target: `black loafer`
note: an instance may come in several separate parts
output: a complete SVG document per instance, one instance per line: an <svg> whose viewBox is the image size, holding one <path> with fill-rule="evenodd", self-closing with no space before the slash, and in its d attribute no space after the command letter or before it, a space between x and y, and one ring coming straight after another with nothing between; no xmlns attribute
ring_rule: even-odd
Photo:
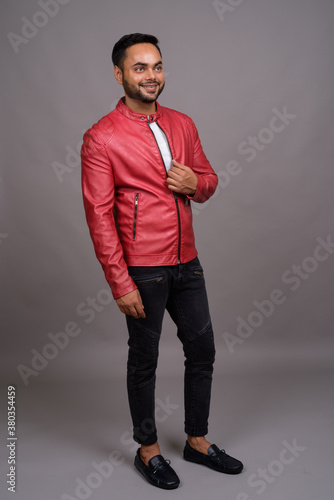
<svg viewBox="0 0 334 500"><path fill-rule="evenodd" d="M164 459L161 455L157 455L151 458L148 463L147 467L140 457L140 448L139 448L135 457L134 464L137 469L144 477L151 484L160 488L169 490L177 488L179 486L180 482L179 478L173 469L170 465L170 461Z"/></svg>
<svg viewBox="0 0 334 500"><path fill-rule="evenodd" d="M194 449L189 445L187 440L186 443L183 454L184 459L191 462L200 464L205 465L217 471L229 474L236 474L240 473L243 469L243 464L238 460L226 454L225 450L221 450L213 443L208 449L208 455L201 453Z"/></svg>

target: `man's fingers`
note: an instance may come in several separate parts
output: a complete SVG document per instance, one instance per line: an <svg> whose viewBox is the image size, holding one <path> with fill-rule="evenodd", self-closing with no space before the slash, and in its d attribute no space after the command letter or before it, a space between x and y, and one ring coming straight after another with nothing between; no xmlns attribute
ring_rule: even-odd
<svg viewBox="0 0 334 500"><path fill-rule="evenodd" d="M146 316L144 311L144 307L141 301L141 300L131 305L133 306L129 307L126 314L130 315L138 319L139 318L145 318Z"/></svg>
<svg viewBox="0 0 334 500"><path fill-rule="evenodd" d="M180 171L179 171L173 167L168 171L168 178L173 179L179 179L181 178Z"/></svg>
<svg viewBox="0 0 334 500"><path fill-rule="evenodd" d="M146 316L144 312L144 308L140 294L137 288L136 290L125 295L116 300L118 306L121 312L127 315L134 316L132 317L138 318L140 317L145 318Z"/></svg>
<svg viewBox="0 0 334 500"><path fill-rule="evenodd" d="M184 169L185 165L182 164L173 159L172 161L173 165L177 168Z"/></svg>
<svg viewBox="0 0 334 500"><path fill-rule="evenodd" d="M173 176L168 176L166 180L167 184L174 184L179 183L179 179L175 178L174 176L172 177Z"/></svg>
<svg viewBox="0 0 334 500"><path fill-rule="evenodd" d="M138 319L139 318L145 318L146 316L142 305L138 304L136 304L134 305L122 308L120 308L121 312L122 312L127 315L132 316Z"/></svg>
<svg viewBox="0 0 334 500"><path fill-rule="evenodd" d="M169 182L167 179L167 185L168 189L175 192L180 193L182 192L182 188L180 187L180 183L176 181L172 180Z"/></svg>
<svg viewBox="0 0 334 500"><path fill-rule="evenodd" d="M138 317L145 318L146 316L144 310L144 306L143 306L141 298L139 292L138 293L139 297L138 304L137 302L135 309L136 307L136 312L138 316Z"/></svg>

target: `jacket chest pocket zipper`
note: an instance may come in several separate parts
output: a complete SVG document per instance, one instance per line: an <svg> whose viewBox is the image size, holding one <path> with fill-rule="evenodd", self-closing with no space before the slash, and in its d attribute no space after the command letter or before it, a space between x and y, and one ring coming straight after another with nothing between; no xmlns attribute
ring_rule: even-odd
<svg viewBox="0 0 334 500"><path fill-rule="evenodd" d="M135 197L134 208L134 216L133 233L133 242L135 239L136 235L137 217L138 208L139 198L139 193L137 193Z"/></svg>

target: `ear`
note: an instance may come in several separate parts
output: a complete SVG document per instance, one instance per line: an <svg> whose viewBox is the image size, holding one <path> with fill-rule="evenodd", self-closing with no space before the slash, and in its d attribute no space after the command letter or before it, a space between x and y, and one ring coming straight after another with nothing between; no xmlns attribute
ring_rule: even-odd
<svg viewBox="0 0 334 500"><path fill-rule="evenodd" d="M117 82L121 85L122 85L123 77L123 73L121 69L117 66L115 64L114 69L114 75Z"/></svg>

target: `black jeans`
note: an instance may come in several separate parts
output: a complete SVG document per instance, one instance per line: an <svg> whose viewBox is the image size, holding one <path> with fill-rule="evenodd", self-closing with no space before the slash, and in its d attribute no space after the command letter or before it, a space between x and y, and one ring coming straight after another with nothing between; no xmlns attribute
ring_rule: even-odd
<svg viewBox="0 0 334 500"><path fill-rule="evenodd" d="M202 436L207 435L213 367L215 356L214 340L202 267L197 257L190 262L173 266L145 267L129 266L129 273L139 289L145 309L146 318L137 319L131 316L126 316L129 335L128 343L127 384L129 403L134 429L133 437L135 441L141 444L149 445L157 442L157 433L155 421L155 388L156 372L159 350L159 343L164 313L166 308L177 327L177 335L182 343L185 359L184 394L185 416L185 433L194 436Z"/></svg>

